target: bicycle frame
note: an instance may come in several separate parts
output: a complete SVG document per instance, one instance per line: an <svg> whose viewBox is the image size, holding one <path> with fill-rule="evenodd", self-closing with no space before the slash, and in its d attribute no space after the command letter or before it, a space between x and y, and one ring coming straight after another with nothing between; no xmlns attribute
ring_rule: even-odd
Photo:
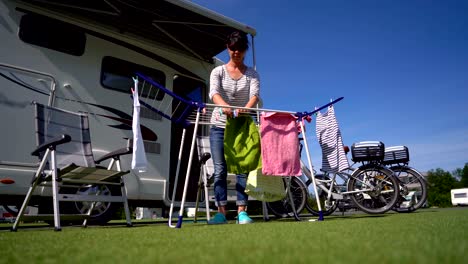
<svg viewBox="0 0 468 264"><path fill-rule="evenodd" d="M337 201L348 199L347 195L358 193L362 193L366 197L370 196L365 192L370 192L376 189L366 182L366 178L361 180L352 176L353 173L340 172L338 173L331 173L324 171L323 178L315 176L315 185L327 194L325 205L330 204L331 198ZM369 188L357 190L348 191L348 181L352 178L358 181ZM308 187L311 182L311 172L301 159L301 169L307 179L305 183ZM359 167L358 169L364 169L368 167L374 167L378 164L371 164L365 164ZM345 183L341 185L337 183L337 176ZM346 186L346 191L342 191L336 186ZM357 169L352 169L355 163L347 170L355 171ZM393 190L384 191L386 190L380 192L385 193L393 192ZM389 181L383 181L386 183L390 183Z"/></svg>
<svg viewBox="0 0 468 264"><path fill-rule="evenodd" d="M332 174L332 177L327 179L323 178L317 177L315 179L316 186L327 194L326 205L330 203L331 198L332 198L338 201L347 199L346 195L355 192L353 191L346 191L342 192L338 186L344 186L337 184L336 177L338 176L345 184L343 185L347 187L347 181L349 180L348 175L344 176L343 174L338 173L336 174ZM307 180L305 183L308 187L312 181L310 171L308 167L304 164L301 159L301 168ZM330 174L325 172L323 175L325 177L329 176ZM328 182L330 184L328 188L327 186ZM336 189L336 192L332 191Z"/></svg>

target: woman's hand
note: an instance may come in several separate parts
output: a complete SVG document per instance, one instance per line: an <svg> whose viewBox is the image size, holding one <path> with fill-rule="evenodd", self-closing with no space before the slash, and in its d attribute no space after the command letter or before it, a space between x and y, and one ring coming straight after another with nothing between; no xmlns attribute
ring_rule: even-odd
<svg viewBox="0 0 468 264"><path fill-rule="evenodd" d="M220 106L221 107L221 113L219 114L224 114L228 117L232 117L233 115L233 109L228 107L222 107L224 106L228 106L230 105L226 103L219 94L215 94L212 99L214 103Z"/></svg>
<svg viewBox="0 0 468 264"><path fill-rule="evenodd" d="M228 117L232 117L233 115L233 109L231 108L222 108L222 110L223 114L224 114Z"/></svg>

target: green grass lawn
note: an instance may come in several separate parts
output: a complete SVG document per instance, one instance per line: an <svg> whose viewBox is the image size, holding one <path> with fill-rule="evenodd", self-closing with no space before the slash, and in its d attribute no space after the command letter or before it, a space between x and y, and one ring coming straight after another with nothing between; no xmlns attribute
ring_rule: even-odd
<svg viewBox="0 0 468 264"><path fill-rule="evenodd" d="M260 217L252 225L236 225L232 220L229 225L209 226L204 223L185 222L180 230L169 228L165 222L136 222L134 227L128 228L118 222L105 226L83 228L79 227L64 227L61 232L54 232L53 228L36 225L21 225L16 233L7 231L11 224L0 224L0 263L222 263L408 263L468 263L468 208L455 208L453 209L424 209L411 213L404 214L390 213L378 215L357 214L327 217L323 222L296 221L292 219L272 220L265 223Z"/></svg>

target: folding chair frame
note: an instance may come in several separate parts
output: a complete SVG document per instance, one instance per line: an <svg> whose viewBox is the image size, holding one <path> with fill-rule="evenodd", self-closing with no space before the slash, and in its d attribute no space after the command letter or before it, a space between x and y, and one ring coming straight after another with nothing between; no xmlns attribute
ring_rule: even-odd
<svg viewBox="0 0 468 264"><path fill-rule="evenodd" d="M68 134L62 134L51 139L38 146L31 154L38 157L42 156L42 159L32 181L14 224L11 229L16 232L20 222L26 219L45 220L50 220L53 218L55 231L61 231L60 219L65 220L84 219L82 226L85 227L97 202L123 202L127 226L132 226L125 185L122 176L129 173L121 171L120 156L133 153L130 147L120 149L105 155L99 159L94 161L96 165L105 160L111 159L107 168L99 167L83 167L72 164L59 169L57 165L57 146L69 143L72 139ZM38 186L52 187L52 199L53 215L47 214L29 215L25 215L25 211L35 190ZM121 192L121 196L115 196L101 195L100 190L94 195L66 194L59 194L60 187L66 187L81 188L83 184L96 185L108 185L120 186ZM86 213L78 214L64 214L61 218L59 203L61 201L86 202L92 202ZM47 163L49 163L50 170L45 170ZM112 170L115 166L116 170Z"/></svg>

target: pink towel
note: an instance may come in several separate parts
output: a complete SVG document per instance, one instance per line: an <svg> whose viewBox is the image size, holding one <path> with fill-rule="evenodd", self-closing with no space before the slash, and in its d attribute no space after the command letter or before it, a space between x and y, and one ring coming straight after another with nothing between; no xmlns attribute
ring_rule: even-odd
<svg viewBox="0 0 468 264"><path fill-rule="evenodd" d="M299 150L298 133L296 122L296 117L290 114L278 113L262 113L261 116L260 129L261 135L262 171L263 175L280 176L300 176L301 174Z"/></svg>

